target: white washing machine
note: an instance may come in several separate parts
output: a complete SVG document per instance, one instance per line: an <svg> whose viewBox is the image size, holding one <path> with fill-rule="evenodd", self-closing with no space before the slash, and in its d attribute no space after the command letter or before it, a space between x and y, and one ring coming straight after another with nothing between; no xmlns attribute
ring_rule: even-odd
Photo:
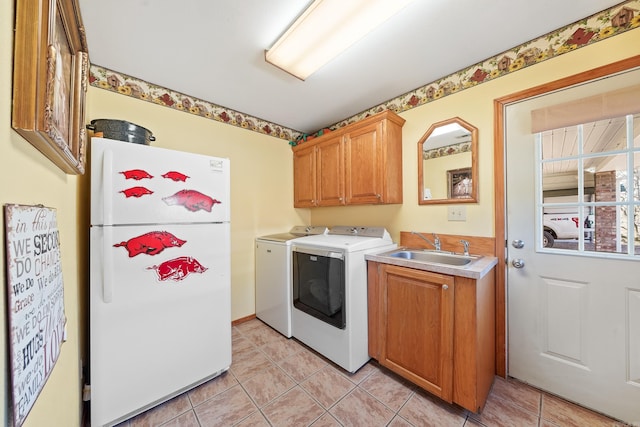
<svg viewBox="0 0 640 427"><path fill-rule="evenodd" d="M387 231L382 227L364 227L339 226L331 228L328 234L303 237L294 240L292 247L292 314L293 336L329 359L349 372L354 372L364 365L370 358L368 352L367 271L365 254L390 250L396 247Z"/></svg>
<svg viewBox="0 0 640 427"><path fill-rule="evenodd" d="M255 300L256 310L256 316L261 320L288 338L292 337L291 306L291 246L293 241L304 236L317 235L327 233L328 228L324 226L295 226L287 233L267 235L256 238L256 279L256 296Z"/></svg>

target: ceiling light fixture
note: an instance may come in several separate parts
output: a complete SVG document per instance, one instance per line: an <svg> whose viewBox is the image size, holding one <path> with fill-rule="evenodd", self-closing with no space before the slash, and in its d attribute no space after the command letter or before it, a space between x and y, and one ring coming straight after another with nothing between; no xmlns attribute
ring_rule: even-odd
<svg viewBox="0 0 640 427"><path fill-rule="evenodd" d="M348 0L315 0L265 54L266 61L303 80L406 6L411 0Z"/></svg>

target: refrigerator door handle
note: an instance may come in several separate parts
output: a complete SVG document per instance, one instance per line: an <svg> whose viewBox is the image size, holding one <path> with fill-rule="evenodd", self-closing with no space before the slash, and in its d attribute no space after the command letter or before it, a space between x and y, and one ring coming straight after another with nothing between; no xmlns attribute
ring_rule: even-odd
<svg viewBox="0 0 640 427"><path fill-rule="evenodd" d="M113 298L113 289L112 274L114 266L113 265L113 248L110 247L110 243L113 239L112 227L103 227L103 248L102 283L103 299L104 303L111 303Z"/></svg>
<svg viewBox="0 0 640 427"><path fill-rule="evenodd" d="M113 220L112 216L113 210L113 194L112 196L113 188L113 154L112 150L107 148L103 153L102 177L103 185L103 225L112 225Z"/></svg>

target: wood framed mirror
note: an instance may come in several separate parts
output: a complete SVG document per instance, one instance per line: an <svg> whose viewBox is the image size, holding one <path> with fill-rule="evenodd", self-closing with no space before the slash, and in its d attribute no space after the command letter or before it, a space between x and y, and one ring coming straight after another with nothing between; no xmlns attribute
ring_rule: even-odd
<svg viewBox="0 0 640 427"><path fill-rule="evenodd" d="M431 204L478 203L478 175L477 156L478 132L477 128L457 116L434 124L428 129L418 143L418 203L422 205Z"/></svg>

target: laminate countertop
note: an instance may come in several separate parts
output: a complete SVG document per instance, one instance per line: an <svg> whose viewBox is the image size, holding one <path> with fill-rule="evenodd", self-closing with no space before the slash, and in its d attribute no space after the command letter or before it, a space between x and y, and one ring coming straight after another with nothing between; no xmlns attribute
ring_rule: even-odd
<svg viewBox="0 0 640 427"><path fill-rule="evenodd" d="M402 251L423 251L420 249L416 249L400 247L390 251L378 253L365 254L365 260L375 262L388 264L449 275L465 277L475 279L480 279L490 272L497 263L497 257L489 256L474 255L478 258L466 265L460 266L451 265L390 256L391 253Z"/></svg>

